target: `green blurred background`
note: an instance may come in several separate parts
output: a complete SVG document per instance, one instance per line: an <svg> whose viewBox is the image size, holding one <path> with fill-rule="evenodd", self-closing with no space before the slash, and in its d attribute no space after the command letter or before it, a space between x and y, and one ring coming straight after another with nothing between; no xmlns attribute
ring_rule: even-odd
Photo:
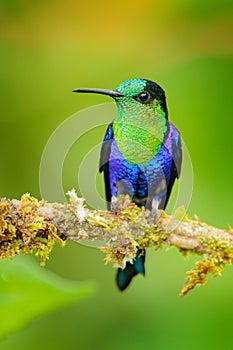
<svg viewBox="0 0 233 350"><path fill-rule="evenodd" d="M68 117L82 108L109 101L107 97L91 95L79 96L71 93L72 89L84 86L89 87L114 88L123 80L135 77L143 77L154 80L163 86L167 95L170 118L180 130L191 157L194 171L194 188L189 213L197 213L201 219L219 227L227 227L232 221L233 198L232 177L233 120L232 115L233 48L232 41L232 1L224 0L220 2L207 0L127 1L110 2L106 1L52 0L43 1L15 0L0 0L0 37L1 105L0 130L1 164L0 182L1 196L19 198L25 191L40 198L39 175L40 159L47 140L58 125ZM186 272L194 265L196 257L188 257L185 261L174 248L162 252L147 251L146 278L138 277L124 293L118 293L114 282L115 270L110 266L104 266L102 253L96 249L70 243L63 249L58 247L54 250L46 267L63 277L74 280L93 280L99 288L94 296L76 305L36 319L25 329L10 336L1 343L1 350L16 349L131 349L232 349L233 275L232 268L226 268L221 278L210 278L207 286L195 289L185 298L178 297ZM63 182L65 190L77 185L77 168L74 150L64 166ZM91 134L81 141L82 148L80 154L77 147L77 164L90 146L99 143L103 136L104 128L99 128L95 135Z"/></svg>

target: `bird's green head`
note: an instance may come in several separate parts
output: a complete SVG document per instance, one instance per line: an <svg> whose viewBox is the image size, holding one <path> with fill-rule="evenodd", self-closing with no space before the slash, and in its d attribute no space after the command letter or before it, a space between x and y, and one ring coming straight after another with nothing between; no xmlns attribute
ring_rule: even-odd
<svg viewBox="0 0 233 350"><path fill-rule="evenodd" d="M84 88L73 90L75 92L91 93L95 93L104 94L110 96L115 99L118 107L123 114L125 110L131 110L132 108L136 111L140 112L140 114L147 110L163 117L168 118L168 113L166 103L166 99L164 90L156 83L150 80L138 78L127 80L121 83L115 90L95 89Z"/></svg>
<svg viewBox="0 0 233 350"><path fill-rule="evenodd" d="M167 118L168 114L166 103L166 99L164 90L156 83L152 81L144 79L138 78L127 80L123 82L117 87L116 91L120 92L124 97L116 97L115 99L118 105L123 108L128 108L131 106L138 109L142 110L148 109L153 111L157 114L161 115Z"/></svg>
<svg viewBox="0 0 233 350"><path fill-rule="evenodd" d="M118 114L113 123L113 130L115 139L119 149L130 164L136 164L145 165L156 153L160 148L167 130L167 120L168 114L167 110L165 94L162 88L156 83L150 80L135 78L136 79L127 80L123 82L114 90L95 89L85 88L74 90L74 92L91 93L97 93L107 95L113 98L116 102L118 109Z"/></svg>

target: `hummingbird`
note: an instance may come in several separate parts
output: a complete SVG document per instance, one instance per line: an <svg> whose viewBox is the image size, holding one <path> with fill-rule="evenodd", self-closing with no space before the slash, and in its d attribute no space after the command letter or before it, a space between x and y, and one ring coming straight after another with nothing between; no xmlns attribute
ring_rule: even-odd
<svg viewBox="0 0 233 350"><path fill-rule="evenodd" d="M138 206L150 210L154 219L158 209L165 209L175 180L180 176L182 157L182 149L180 133L174 125L168 121L168 112L164 90L156 83L150 80L138 78L123 81L115 90L84 88L76 89L72 92L85 93L94 93L107 95L114 99L117 105L118 115L108 126L102 145L99 164L99 171L104 173L105 189L108 210L116 207L117 199L120 195L129 195L132 201ZM138 249L134 260L126 261L124 268L118 268L116 280L118 288L122 291L126 289L133 277L139 274L145 275L145 249Z"/></svg>

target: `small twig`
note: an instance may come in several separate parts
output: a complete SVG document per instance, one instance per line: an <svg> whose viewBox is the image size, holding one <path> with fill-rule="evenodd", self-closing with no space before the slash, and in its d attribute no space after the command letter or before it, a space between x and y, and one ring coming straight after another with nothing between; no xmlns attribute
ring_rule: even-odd
<svg viewBox="0 0 233 350"><path fill-rule="evenodd" d="M122 197L118 202L119 212L115 213L98 210L90 210L84 206L84 199L78 198L74 190L67 193L70 197L70 203L62 204L39 201L28 194L22 196L21 200L11 200L4 198L0 199L0 258L11 258L20 252L25 253L34 253L41 257L41 265L45 264L56 240L64 246L66 239L81 243L85 240L92 241L97 240L103 241L103 246L99 248L106 254L105 263L113 262L114 266L124 268L126 261L134 258L138 248L146 248L154 246L157 250L165 245L175 246L184 254L191 252L202 256L202 260L197 262L195 268L187 273L187 279L180 295L185 295L198 284L206 284L206 274L211 273L220 276L222 267L233 262L233 229L226 230L218 229L197 220L190 219L186 214L180 221L160 210L155 224L152 219L149 211L138 208L135 204L131 203L129 197Z"/></svg>

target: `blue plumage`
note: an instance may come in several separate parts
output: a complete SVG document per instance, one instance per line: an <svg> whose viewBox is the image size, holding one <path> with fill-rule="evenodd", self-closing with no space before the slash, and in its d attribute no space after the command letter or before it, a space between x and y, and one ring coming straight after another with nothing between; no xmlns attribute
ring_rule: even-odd
<svg viewBox="0 0 233 350"><path fill-rule="evenodd" d="M155 196L161 197L161 202L158 208L164 208L170 194L171 188L175 179L180 174L181 158L181 143L179 133L172 123L167 122L168 127L160 150L144 167L137 164L129 164L120 151L117 145L112 128L112 122L108 128L102 146L100 160L100 171L104 171L105 177L106 197L109 209L110 207L112 195L116 197L120 194L128 194L132 197L133 201L140 206L144 206L148 209L152 209L152 202ZM157 190L164 179L166 181L166 185L164 189L158 192ZM177 152L173 152L175 148Z"/></svg>
<svg viewBox="0 0 233 350"><path fill-rule="evenodd" d="M174 181L180 175L181 161L181 142L179 133L172 123L167 122L168 128L159 152L144 166L140 166L136 164L129 164L118 148L115 140L112 128L112 124L109 125L102 145L100 161L100 171L104 171L106 196L107 204L109 211L111 208L111 203L112 195L116 197L121 194L129 194L134 202L139 206L145 206L147 209L152 210L153 200L157 198L158 204L157 209L165 209ZM138 273L145 274L144 264L145 258L145 251L139 250L133 263L127 262L125 269L118 269L117 278L117 285L120 290L124 290ZM165 179L165 186L160 185Z"/></svg>
<svg viewBox="0 0 233 350"><path fill-rule="evenodd" d="M144 207L152 211L156 216L156 210L165 208L171 192L174 181L178 178L181 170L182 154L181 139L178 131L173 124L168 121L168 115L165 94L162 88L154 82L144 79L131 79L120 84L116 90L88 89L77 89L76 92L93 92L108 95L114 98L117 104L118 110L118 116L108 127L103 141L100 158L100 172L104 172L106 198L108 210L111 209L111 200L122 194L128 194L139 207ZM120 290L124 290L129 284L134 276L138 274L144 274L145 250L138 250L133 263L127 261L124 269L118 269L117 278L117 284Z"/></svg>

